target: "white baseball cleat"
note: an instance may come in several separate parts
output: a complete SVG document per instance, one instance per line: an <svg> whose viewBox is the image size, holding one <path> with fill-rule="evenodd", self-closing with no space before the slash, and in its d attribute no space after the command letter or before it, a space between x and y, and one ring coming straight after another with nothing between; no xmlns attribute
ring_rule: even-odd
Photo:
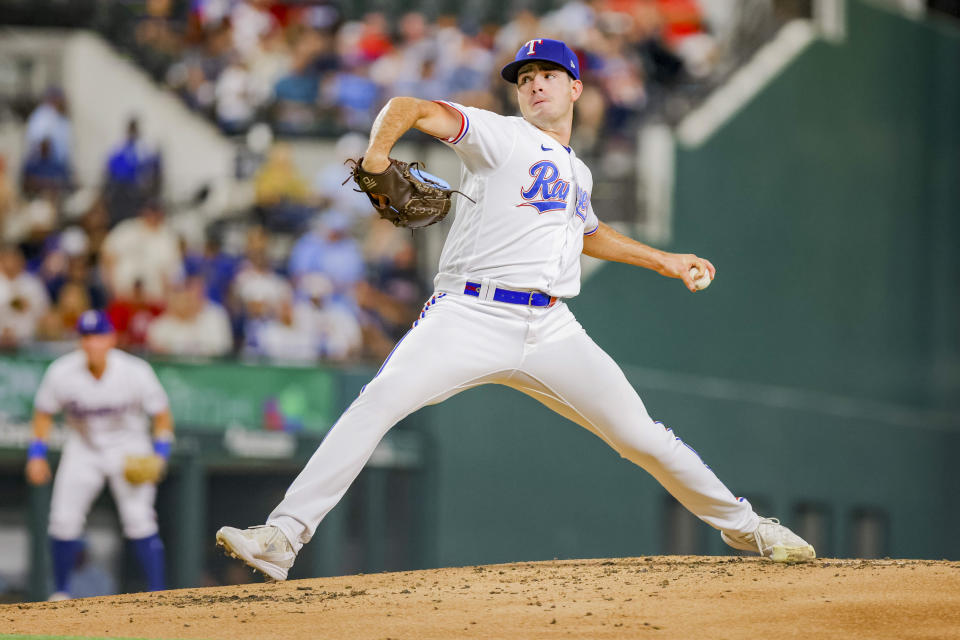
<svg viewBox="0 0 960 640"><path fill-rule="evenodd" d="M58 591L53 593L48 597L47 602L55 602L68 600L72 599L69 593L61 591Z"/></svg>
<svg viewBox="0 0 960 640"><path fill-rule="evenodd" d="M221 527L216 534L216 543L224 549L227 555L241 560L251 567L263 573L270 579L278 581L286 580L289 568L293 565L296 555L290 543L280 529L271 525L259 525L243 530L231 527Z"/></svg>
<svg viewBox="0 0 960 640"><path fill-rule="evenodd" d="M743 534L729 534L721 531L721 537L726 544L736 549L755 552L776 562L806 562L816 558L815 550L812 546L783 525L775 518L762 518L755 532Z"/></svg>

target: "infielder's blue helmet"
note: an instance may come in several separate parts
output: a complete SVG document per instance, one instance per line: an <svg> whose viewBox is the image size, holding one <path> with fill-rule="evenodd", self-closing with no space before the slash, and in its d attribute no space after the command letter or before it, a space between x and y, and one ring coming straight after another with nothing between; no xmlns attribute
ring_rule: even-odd
<svg viewBox="0 0 960 640"><path fill-rule="evenodd" d="M542 61L551 62L560 66L575 79L581 79L576 55L563 41L548 39L536 39L527 42L517 52L514 61L503 67L500 75L507 81L516 85L519 70L523 65L533 61Z"/></svg>
<svg viewBox="0 0 960 640"><path fill-rule="evenodd" d="M80 315L77 322L77 331L81 336L114 333L114 328L108 317L103 311L95 310L87 310Z"/></svg>

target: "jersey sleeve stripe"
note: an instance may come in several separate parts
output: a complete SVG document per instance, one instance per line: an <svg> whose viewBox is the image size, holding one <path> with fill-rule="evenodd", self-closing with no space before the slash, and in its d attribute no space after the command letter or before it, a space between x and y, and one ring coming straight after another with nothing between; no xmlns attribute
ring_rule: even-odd
<svg viewBox="0 0 960 640"><path fill-rule="evenodd" d="M597 225L593 230L584 233L585 236L589 236L595 234L599 229L599 221Z"/></svg>
<svg viewBox="0 0 960 640"><path fill-rule="evenodd" d="M469 129L470 124L469 119L465 113L450 102L444 101L435 101L436 103L445 105L457 111L461 116L461 124L460 129L456 135L450 138L444 138L440 140L453 144L458 143L466 134Z"/></svg>

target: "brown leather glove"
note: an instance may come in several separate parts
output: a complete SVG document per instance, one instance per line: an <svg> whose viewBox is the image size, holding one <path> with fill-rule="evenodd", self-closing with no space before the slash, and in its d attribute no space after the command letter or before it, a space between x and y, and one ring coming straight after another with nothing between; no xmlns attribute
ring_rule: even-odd
<svg viewBox="0 0 960 640"><path fill-rule="evenodd" d="M407 163L391 158L389 166L382 173L370 173L364 170L361 165L363 158L356 160L350 159L352 177L359 187L359 191L366 194L381 217L391 221L395 226L413 229L422 228L442 220L450 210L452 193L461 193L451 189L446 182L421 170L417 162Z"/></svg>
<svg viewBox="0 0 960 640"><path fill-rule="evenodd" d="M166 469L166 461L160 455L152 454L151 455L135 456L127 456L125 460L124 475L128 482L135 485L146 483L156 484L161 480L165 473Z"/></svg>

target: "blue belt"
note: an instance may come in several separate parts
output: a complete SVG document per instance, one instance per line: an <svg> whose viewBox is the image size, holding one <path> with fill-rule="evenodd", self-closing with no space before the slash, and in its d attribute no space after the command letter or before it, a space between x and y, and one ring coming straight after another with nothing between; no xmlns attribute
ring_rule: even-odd
<svg viewBox="0 0 960 640"><path fill-rule="evenodd" d="M493 300L506 303L538 307L549 307L556 303L557 298L543 293L537 292L516 291L502 288L496 288L493 296ZM481 283L466 282L463 294L480 297Z"/></svg>

